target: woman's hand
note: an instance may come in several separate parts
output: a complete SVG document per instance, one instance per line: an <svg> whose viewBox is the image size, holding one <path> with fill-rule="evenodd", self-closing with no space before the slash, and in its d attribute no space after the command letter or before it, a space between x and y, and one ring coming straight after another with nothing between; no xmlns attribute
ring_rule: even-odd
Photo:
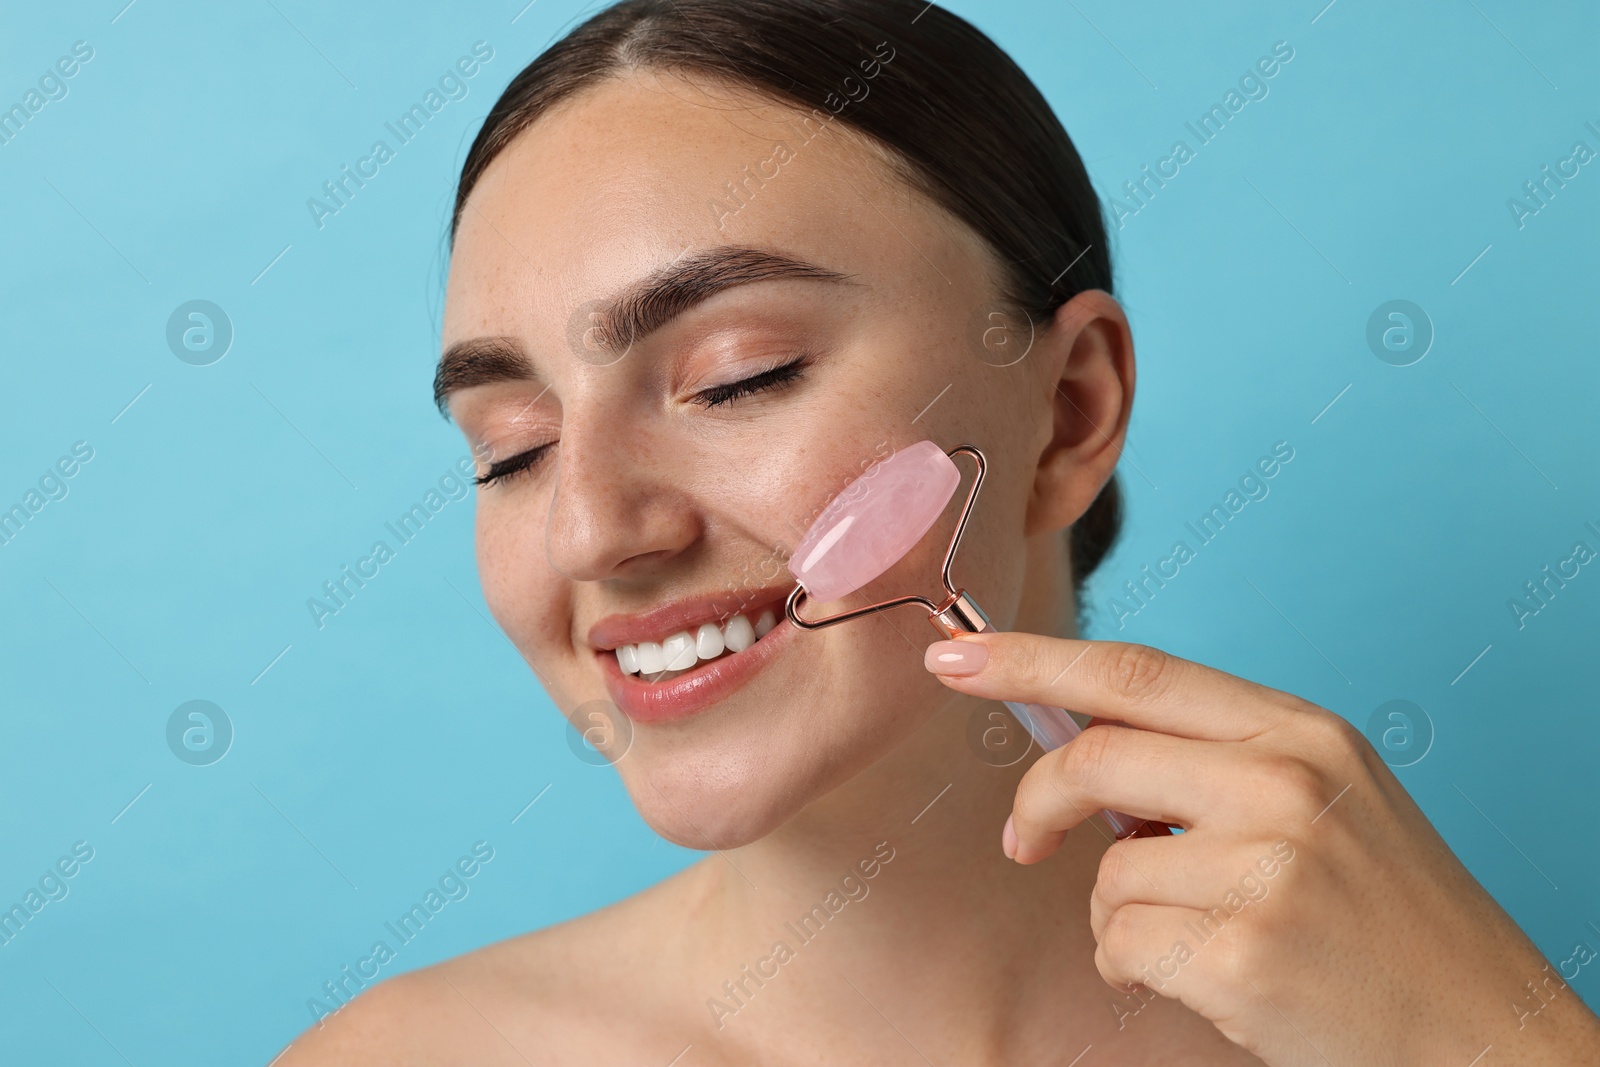
<svg viewBox="0 0 1600 1067"><path fill-rule="evenodd" d="M1092 726L1064 747L1045 754L1025 773L1002 836L1005 853L1023 864L1043 860L1092 812L1106 808L1183 827L1183 835L1124 839L1105 850L1089 909L1098 970L1116 988L1175 998L1210 1020L1231 1040L1278 1067L1391 1064L1600 1064L1600 1024L1559 973L1463 867L1365 738L1341 717L1301 699L1140 645L1060 639L1020 633L986 633L933 644L925 661L948 687L978 697L1046 704L1128 724Z"/></svg>

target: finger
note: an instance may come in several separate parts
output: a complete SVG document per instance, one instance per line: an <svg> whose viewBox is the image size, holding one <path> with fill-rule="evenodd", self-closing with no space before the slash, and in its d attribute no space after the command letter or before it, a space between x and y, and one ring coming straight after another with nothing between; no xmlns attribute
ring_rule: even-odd
<svg viewBox="0 0 1600 1067"><path fill-rule="evenodd" d="M1134 726L1197 739L1238 741L1255 737L1291 715L1316 710L1302 699L1142 645L1058 638L1017 632L992 631L934 643L927 651L924 663L950 688L984 698L1045 704L1125 722ZM984 653L973 654L972 645L982 646Z"/></svg>
<svg viewBox="0 0 1600 1067"><path fill-rule="evenodd" d="M1015 858L1022 863L1038 862L1058 847L1065 832L1105 808L1190 829L1230 820L1242 812L1241 783L1256 778L1262 757L1237 744L1196 740L1126 727L1104 725L1091 727L1061 748L1045 753L1027 770L1018 786L1013 807L1013 824L1018 844Z"/></svg>
<svg viewBox="0 0 1600 1067"><path fill-rule="evenodd" d="M1267 983L1273 968L1269 958L1276 933L1255 904L1225 919L1211 918L1216 925L1207 925L1207 913L1192 908L1134 903L1120 908L1110 916L1098 941L1094 957L1097 969L1111 986L1124 991L1135 982L1160 995L1179 1000L1195 1012L1214 1020L1238 1016L1245 1003L1265 994L1243 992L1258 982Z"/></svg>
<svg viewBox="0 0 1600 1067"><path fill-rule="evenodd" d="M1194 908L1136 903L1119 908L1110 918L1098 938L1094 959L1097 969L1106 982L1121 991L1136 982L1163 996L1181 998L1182 986L1195 982L1194 964L1208 946L1191 933L1202 914Z"/></svg>
<svg viewBox="0 0 1600 1067"><path fill-rule="evenodd" d="M1287 841L1231 841L1221 845L1204 831L1172 837L1126 839L1113 843L1102 855L1090 904L1090 925L1097 940L1102 935L1107 919L1123 906L1136 903L1195 908L1202 912L1201 932L1209 933L1226 921L1228 916L1265 899L1273 891L1278 875L1296 854Z"/></svg>
<svg viewBox="0 0 1600 1067"><path fill-rule="evenodd" d="M1195 837L1186 834L1175 837L1151 838L1129 838L1113 842L1102 855L1090 901L1090 929L1098 942L1108 919L1118 908L1134 903L1199 908L1207 898L1204 889L1194 886L1198 869L1207 865L1207 843L1202 841L1197 849Z"/></svg>

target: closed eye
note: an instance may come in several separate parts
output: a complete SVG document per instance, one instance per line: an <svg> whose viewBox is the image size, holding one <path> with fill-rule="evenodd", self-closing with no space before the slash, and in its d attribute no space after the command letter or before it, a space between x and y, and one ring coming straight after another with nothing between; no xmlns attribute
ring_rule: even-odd
<svg viewBox="0 0 1600 1067"><path fill-rule="evenodd" d="M528 450L493 464L484 475L474 478L474 483L479 486L486 486L518 474L526 472L539 464L554 444L546 444Z"/></svg>
<svg viewBox="0 0 1600 1067"><path fill-rule="evenodd" d="M691 401L709 409L767 390L780 388L800 379L810 363L810 356L803 354L787 363L741 380L703 390L692 397ZM551 443L533 448L491 465L485 474L473 480L476 485L485 486L501 482L534 469L544 460L555 443Z"/></svg>
<svg viewBox="0 0 1600 1067"><path fill-rule="evenodd" d="M801 378L810 361L809 355L802 355L787 363L744 379L735 382L709 388L697 394L690 400L707 408L715 407L764 390L779 388Z"/></svg>

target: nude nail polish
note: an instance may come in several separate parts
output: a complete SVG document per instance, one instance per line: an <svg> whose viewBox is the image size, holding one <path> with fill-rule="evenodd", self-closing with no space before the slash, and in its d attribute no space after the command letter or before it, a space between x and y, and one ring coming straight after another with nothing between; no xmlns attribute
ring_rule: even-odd
<svg viewBox="0 0 1600 1067"><path fill-rule="evenodd" d="M945 640L932 643L925 652L925 667L935 674L954 676L966 676L974 674L981 670L987 661L987 648L977 642Z"/></svg>

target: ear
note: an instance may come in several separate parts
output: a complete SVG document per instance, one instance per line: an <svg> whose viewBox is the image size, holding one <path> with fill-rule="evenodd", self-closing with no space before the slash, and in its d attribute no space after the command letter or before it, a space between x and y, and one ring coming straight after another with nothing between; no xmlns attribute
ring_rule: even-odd
<svg viewBox="0 0 1600 1067"><path fill-rule="evenodd" d="M1040 447L1025 529L1026 535L1064 529L1079 519L1112 475L1123 448L1131 412L1135 382L1135 362L1130 328L1122 308L1109 293L1088 289L1058 308L1038 346L1040 381L1049 418L1039 429Z"/></svg>

